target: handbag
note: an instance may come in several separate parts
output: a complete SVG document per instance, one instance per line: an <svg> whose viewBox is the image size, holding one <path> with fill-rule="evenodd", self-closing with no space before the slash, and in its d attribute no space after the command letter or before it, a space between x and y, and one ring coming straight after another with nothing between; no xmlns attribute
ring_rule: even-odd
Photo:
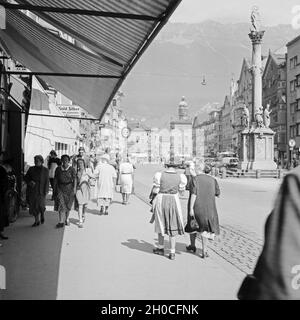
<svg viewBox="0 0 300 320"><path fill-rule="evenodd" d="M193 215L189 220L185 228L185 232L189 233L193 232L198 231L199 227L199 225L195 217Z"/></svg>

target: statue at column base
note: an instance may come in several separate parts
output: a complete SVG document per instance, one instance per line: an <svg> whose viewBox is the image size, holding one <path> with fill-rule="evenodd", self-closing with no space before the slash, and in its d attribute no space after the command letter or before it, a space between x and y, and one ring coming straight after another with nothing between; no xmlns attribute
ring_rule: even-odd
<svg viewBox="0 0 300 320"><path fill-rule="evenodd" d="M258 107L255 111L255 119L256 127L259 128L263 128L265 127L264 123L263 114L263 107L262 106Z"/></svg>

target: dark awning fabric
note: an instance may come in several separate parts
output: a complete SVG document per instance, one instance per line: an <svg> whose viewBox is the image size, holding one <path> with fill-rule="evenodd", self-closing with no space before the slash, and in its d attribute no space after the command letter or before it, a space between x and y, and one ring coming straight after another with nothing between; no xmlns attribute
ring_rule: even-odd
<svg viewBox="0 0 300 320"><path fill-rule="evenodd" d="M80 0L76 1L64 0L27 0L17 2L23 5L45 6L56 8L65 8L121 13L126 13L151 16L155 19L126 19L122 18L40 11L34 11L34 13L55 27L71 36L92 50L94 54L78 47L62 39L47 30L18 10L6 9L6 16L7 26L5 30L0 30L0 37L2 45L11 56L32 71L37 72L70 73L115 76L120 78L87 78L52 76L41 76L41 78L75 102L80 105L97 118L102 117L111 100L130 70L149 43L153 40L154 32L160 29L178 5L181 0L105 0L101 1L91 0Z"/></svg>

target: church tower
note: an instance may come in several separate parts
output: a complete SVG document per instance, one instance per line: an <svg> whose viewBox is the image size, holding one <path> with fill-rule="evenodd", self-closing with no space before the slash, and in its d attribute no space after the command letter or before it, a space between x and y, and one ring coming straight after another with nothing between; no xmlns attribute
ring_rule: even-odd
<svg viewBox="0 0 300 320"><path fill-rule="evenodd" d="M178 119L173 119L170 123L170 161L176 163L180 163L192 157L192 121L189 117L189 110L187 102L185 101L185 97L183 96L179 104L178 109Z"/></svg>
<svg viewBox="0 0 300 320"><path fill-rule="evenodd" d="M188 114L188 106L185 100L185 97L183 96L179 104L178 111L178 117L180 121L185 121L189 119Z"/></svg>

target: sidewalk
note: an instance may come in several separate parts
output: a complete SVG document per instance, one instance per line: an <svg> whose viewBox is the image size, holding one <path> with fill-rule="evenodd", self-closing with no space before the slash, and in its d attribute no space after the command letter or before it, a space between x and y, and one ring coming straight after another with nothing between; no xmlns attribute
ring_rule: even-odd
<svg viewBox="0 0 300 320"><path fill-rule="evenodd" d="M185 246L188 241L188 235L178 238L176 260L172 261L162 256L157 256L152 253L153 243L157 240L154 231L154 226L149 223L151 214L147 205L132 195L129 206L123 206L120 202L121 198L120 194L116 194L114 203L111 208L108 216L99 216L95 202L90 202L85 224L83 230L77 227L77 212L71 212L71 225L63 230L56 230L57 214L52 212L47 213L46 224L37 228L31 228L32 218L25 215L6 231L10 238L0 250L2 259L7 270L7 290L2 294L4 299L153 299L181 299L185 300L202 299L236 299L236 294L244 275L212 252L210 258L203 260L198 256L186 252Z"/></svg>

